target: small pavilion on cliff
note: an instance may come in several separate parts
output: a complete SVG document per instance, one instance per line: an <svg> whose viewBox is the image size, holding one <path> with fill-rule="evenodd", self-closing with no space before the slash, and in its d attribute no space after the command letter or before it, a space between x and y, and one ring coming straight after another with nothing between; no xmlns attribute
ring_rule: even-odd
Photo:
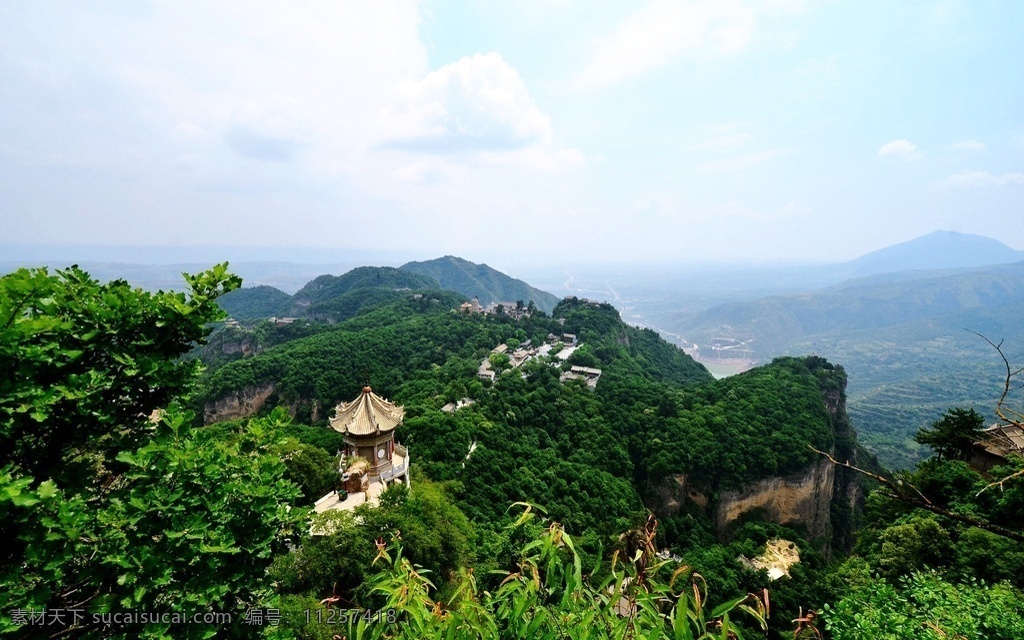
<svg viewBox="0 0 1024 640"><path fill-rule="evenodd" d="M350 510L363 503L376 504L382 491L392 483L403 482L409 486L409 456L407 448L395 442L394 436L404 417L404 409L375 394L370 386L366 386L358 397L350 402L343 402L336 407L335 414L329 421L330 427L344 435L344 451L339 464L340 487L317 501L314 508L317 513L335 509Z"/></svg>

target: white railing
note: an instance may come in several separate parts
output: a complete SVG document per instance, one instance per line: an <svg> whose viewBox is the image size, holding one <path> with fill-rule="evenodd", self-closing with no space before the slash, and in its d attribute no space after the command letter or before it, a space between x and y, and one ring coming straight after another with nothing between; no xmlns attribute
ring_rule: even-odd
<svg viewBox="0 0 1024 640"><path fill-rule="evenodd" d="M382 481L387 481L399 476L403 475L408 471L410 460L408 452L406 447L395 444L395 458L401 458L401 464L398 466L393 465L390 469L381 473L380 477Z"/></svg>

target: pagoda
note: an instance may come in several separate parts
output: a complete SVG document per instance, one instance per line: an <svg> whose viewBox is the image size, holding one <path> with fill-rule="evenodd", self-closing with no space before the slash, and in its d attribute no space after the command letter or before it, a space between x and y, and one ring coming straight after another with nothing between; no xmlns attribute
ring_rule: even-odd
<svg viewBox="0 0 1024 640"><path fill-rule="evenodd" d="M359 396L351 402L343 402L336 407L335 414L329 421L330 427L344 435L344 454L339 470L343 475L342 480L348 491L372 491L368 485L381 484L380 490L392 481L403 481L408 484L409 455L406 448L395 442L394 435L396 428L402 424L405 409L374 393L370 386L365 386Z"/></svg>

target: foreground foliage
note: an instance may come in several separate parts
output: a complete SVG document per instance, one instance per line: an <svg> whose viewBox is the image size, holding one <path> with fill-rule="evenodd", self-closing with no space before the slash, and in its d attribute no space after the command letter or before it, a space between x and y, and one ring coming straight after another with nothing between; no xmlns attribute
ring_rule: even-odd
<svg viewBox="0 0 1024 640"><path fill-rule="evenodd" d="M0 536L0 635L98 638L252 637L242 622L245 609L270 603L274 594L264 575L274 553L281 551L303 515L288 506L299 490L284 478L285 464L269 452L281 417L253 421L231 438L212 442L199 438L188 415L171 402L189 392L198 364L178 359L207 334L207 324L222 315L213 300L239 283L221 264L202 274L186 277L191 293L145 293L119 281L101 285L75 267L52 275L43 270L22 270L0 279ZM101 614L131 612L232 615L198 624L173 627L165 621L113 624ZM47 617L45 626L25 626L27 617L45 610L63 614Z"/></svg>
<svg viewBox="0 0 1024 640"><path fill-rule="evenodd" d="M896 640L963 638L982 640L1015 640L1024 637L1024 593L1005 583L991 585L976 581L953 583L933 572L921 572L902 577L894 584L878 577L868 578L835 604L825 608L826 628L834 640L858 640L864 638L885 638Z"/></svg>
<svg viewBox="0 0 1024 640"><path fill-rule="evenodd" d="M147 293L118 280L102 285L74 266L51 275L44 269L23 269L0 278L0 447L6 461L28 476L57 481L64 485L101 480L102 471L119 467L112 461L118 451L135 449L142 440L144 424L149 415L190 390L199 364L178 359L208 334L207 324L223 316L214 300L220 295L237 287L241 281L222 264L205 273L186 277L190 293Z"/></svg>
<svg viewBox="0 0 1024 640"><path fill-rule="evenodd" d="M594 580L599 571L586 574L572 537L558 523L548 522L539 537L522 547L516 571L506 574L495 592L481 590L471 569L462 573L455 591L444 601L436 600L436 591L426 572L404 557L400 536L387 548L380 542L374 564L383 564L384 569L369 579L373 591L382 595L381 615L370 620L354 615L346 619L344 637L363 639L498 638L591 640L640 638L680 640L743 637L744 628L737 619L763 630L769 613L767 594L748 594L707 611L707 586L700 575L683 566L665 579L658 574L665 564L654 561L654 525L652 520L640 535L642 545L623 561L616 553L604 579ZM528 505L512 528L528 526L537 515ZM307 629L301 632L315 638L316 629Z"/></svg>
<svg viewBox="0 0 1024 640"><path fill-rule="evenodd" d="M50 480L31 490L31 478L14 478L7 467L0 476L0 517L17 532L17 542L24 545L24 556L0 568L0 582L5 588L0 603L0 634L25 631L10 618L15 611L80 610L85 618L76 625L69 613L65 630L79 637L181 637L182 628L164 624L106 626L94 622L93 614L140 612L231 613L233 623L190 625L187 632L199 638L215 630L236 637L247 637L241 622L247 609L271 603L273 592L264 575L273 553L281 551L302 521L300 510L291 511L288 503L299 491L283 479L284 465L265 447L273 424L266 420L254 420L235 443L210 445L192 435L184 414L172 409L153 429L145 447L117 456L129 468L104 495L91 495L61 490ZM45 632L56 633L62 628L50 625Z"/></svg>
<svg viewBox="0 0 1024 640"><path fill-rule="evenodd" d="M1024 484L1021 480L1023 461L1011 455L1007 465L990 470L995 476L983 475L965 462L984 420L975 411L956 408L919 433L919 441L931 447L938 455L919 464L913 472L897 474L893 479L875 475L880 485L868 500L866 525L860 534L856 555L834 573L841 586L834 590L835 601L823 611L826 628L834 638L974 638L1007 640L1024 637L1024 495ZM1007 365L1007 390L1014 374Z"/></svg>

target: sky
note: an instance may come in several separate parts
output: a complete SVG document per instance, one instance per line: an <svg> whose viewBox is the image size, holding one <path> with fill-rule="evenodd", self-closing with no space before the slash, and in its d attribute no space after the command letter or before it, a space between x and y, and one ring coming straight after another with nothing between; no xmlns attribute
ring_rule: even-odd
<svg viewBox="0 0 1024 640"><path fill-rule="evenodd" d="M31 245L247 246L273 249L310 248L312 255L400 252L422 260L450 253L479 262L837 262L941 229L985 235L1024 249L1024 1L749 0L608 2L604 0L438 1L57 1L0 2L0 248Z"/></svg>

